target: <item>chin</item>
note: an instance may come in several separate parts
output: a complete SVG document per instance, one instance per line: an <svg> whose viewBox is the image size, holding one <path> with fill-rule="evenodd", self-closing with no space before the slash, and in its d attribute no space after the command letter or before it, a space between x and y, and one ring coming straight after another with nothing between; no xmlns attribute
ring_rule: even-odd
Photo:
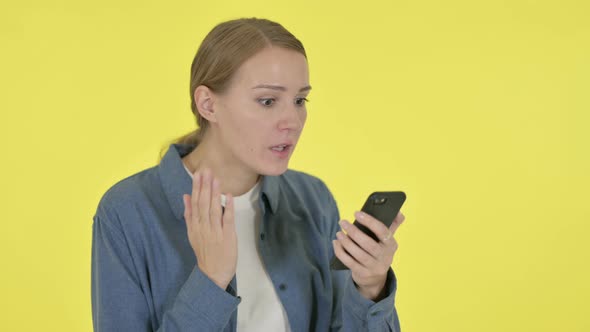
<svg viewBox="0 0 590 332"><path fill-rule="evenodd" d="M275 176L281 175L282 174L287 171L288 167L288 163L283 164L285 165L265 165L258 169L258 173L262 175Z"/></svg>

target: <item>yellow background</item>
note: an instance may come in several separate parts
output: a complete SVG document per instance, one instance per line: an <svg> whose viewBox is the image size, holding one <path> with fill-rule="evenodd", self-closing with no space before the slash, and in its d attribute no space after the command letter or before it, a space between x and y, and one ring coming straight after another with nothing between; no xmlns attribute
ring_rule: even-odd
<svg viewBox="0 0 590 332"><path fill-rule="evenodd" d="M397 306L404 332L454 331L589 331L590 268L589 227L590 112L590 6L587 1L433 1L365 1L353 3L309 1L278 2L274 1L33 1L3 1L0 7L0 137L2 144L0 231L0 328L4 331L91 331L90 258L92 217L100 197L114 182L155 164L161 147L193 128L188 89L190 63L201 40L214 25L226 19L253 16L276 19L302 40L308 52L311 84L308 123L289 167L312 173L325 180L336 197L343 218L350 218L372 190L406 190L405 221L396 236L400 246L393 263L398 279Z"/></svg>

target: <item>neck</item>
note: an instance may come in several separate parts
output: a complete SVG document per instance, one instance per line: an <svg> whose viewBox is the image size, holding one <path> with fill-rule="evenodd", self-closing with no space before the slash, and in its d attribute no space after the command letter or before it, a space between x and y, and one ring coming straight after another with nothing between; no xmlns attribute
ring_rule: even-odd
<svg viewBox="0 0 590 332"><path fill-rule="evenodd" d="M240 162L236 162L236 159L230 151L217 142L207 134L194 150L182 158L182 161L193 175L197 171L201 171L206 167L210 169L214 175L220 182L221 193L225 195L229 193L234 197L242 195L249 191L256 184L260 177L258 174L243 166Z"/></svg>

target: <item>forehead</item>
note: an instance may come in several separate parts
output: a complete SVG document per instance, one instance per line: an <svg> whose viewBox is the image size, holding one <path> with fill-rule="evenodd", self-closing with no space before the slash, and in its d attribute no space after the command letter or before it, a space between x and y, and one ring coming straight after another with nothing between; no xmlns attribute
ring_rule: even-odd
<svg viewBox="0 0 590 332"><path fill-rule="evenodd" d="M253 87L259 84L275 84L282 85L292 90L297 90L309 84L309 77L307 61L304 55L296 51L278 47L270 47L262 50L244 62L239 68L235 75L235 82L242 86Z"/></svg>

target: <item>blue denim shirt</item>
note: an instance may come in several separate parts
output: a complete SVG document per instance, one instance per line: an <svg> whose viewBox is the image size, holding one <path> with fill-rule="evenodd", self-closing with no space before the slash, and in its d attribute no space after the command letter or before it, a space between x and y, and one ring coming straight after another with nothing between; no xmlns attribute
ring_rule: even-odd
<svg viewBox="0 0 590 332"><path fill-rule="evenodd" d="M192 193L192 181L180 159L194 149L194 145L172 144L159 164L124 179L115 184L102 196L93 219L92 262L92 316L95 331L236 331L237 309L241 301L237 289L250 285L237 285L235 277L224 291L198 269L195 255L189 243L183 213L182 195ZM311 175L290 169L278 176L263 176L259 200L262 217L257 245L264 265L285 308L292 331L401 331L395 305L396 279L391 267L387 278L388 296L376 303L363 297L355 287L349 270L335 271L328 267L334 251L331 242L339 228L339 211L331 192L321 180Z"/></svg>

